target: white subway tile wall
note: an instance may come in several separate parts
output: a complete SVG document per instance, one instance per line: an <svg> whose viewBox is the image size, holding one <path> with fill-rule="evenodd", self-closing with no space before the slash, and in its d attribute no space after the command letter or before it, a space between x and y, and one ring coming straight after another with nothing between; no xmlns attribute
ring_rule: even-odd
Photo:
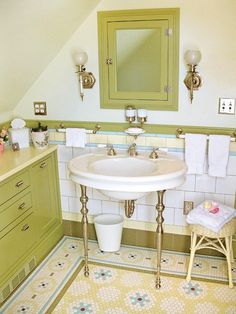
<svg viewBox="0 0 236 314"><path fill-rule="evenodd" d="M216 182L215 177L211 177L206 174L202 174L204 175L196 175L196 180L195 191L198 192L203 192L214 193L215 191L216 186Z"/></svg>
<svg viewBox="0 0 236 314"><path fill-rule="evenodd" d="M207 173L207 161L204 175L188 175L184 184L175 189L166 191L164 198L164 202L166 207L164 211L164 223L168 225L179 226L186 226L186 217L183 213L183 204L184 200L193 201L195 206L207 199L212 199L233 207L235 202L236 182L236 143L231 143L229 161L227 169L227 177L223 178L210 177ZM106 148L99 148L95 146L98 144L112 144L118 149L127 149L127 146L134 141L133 137L121 132L98 132L98 134L92 134L87 136L88 143L86 148L76 148L66 147L64 134L59 135L55 132L50 132L50 139L58 144L58 151L59 171L61 195L62 207L63 211L70 212L79 213L81 208L80 199L80 188L73 183L69 178L68 165L69 160L76 156L96 150L105 151ZM178 157L184 160L184 140L168 136L152 134L145 134L136 140L138 150L150 152L153 146L168 149L169 153ZM89 199L88 203L89 215L95 215L102 213L124 213L124 202L112 199L93 189L88 188L87 192ZM150 194L136 201L136 208L131 220L135 221L155 223L156 219L156 206L157 196L155 192Z"/></svg>

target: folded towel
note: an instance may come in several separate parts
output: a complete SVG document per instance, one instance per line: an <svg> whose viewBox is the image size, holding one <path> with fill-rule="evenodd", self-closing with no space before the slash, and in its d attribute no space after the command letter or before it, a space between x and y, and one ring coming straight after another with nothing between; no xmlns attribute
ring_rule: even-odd
<svg viewBox="0 0 236 314"><path fill-rule="evenodd" d="M204 164L206 153L207 136L203 134L186 134L185 137L185 161L188 167L188 174L203 174L204 170Z"/></svg>
<svg viewBox="0 0 236 314"><path fill-rule="evenodd" d="M81 128L66 128L66 146L71 147L85 147L86 141L86 130Z"/></svg>
<svg viewBox="0 0 236 314"><path fill-rule="evenodd" d="M209 176L224 177L226 176L226 170L228 162L229 154L230 140L230 136L218 135L210 135L209 138L208 159L209 166L208 171Z"/></svg>
<svg viewBox="0 0 236 314"><path fill-rule="evenodd" d="M187 220L186 218L187 223L192 224L198 224L203 226L213 231L214 232L218 233L223 226L233 218L236 217L236 211L235 209L222 204L218 203L218 208L220 209L216 212L212 211L205 207L205 202L204 202L192 210L190 212L187 216ZM207 201L210 202L212 201Z"/></svg>

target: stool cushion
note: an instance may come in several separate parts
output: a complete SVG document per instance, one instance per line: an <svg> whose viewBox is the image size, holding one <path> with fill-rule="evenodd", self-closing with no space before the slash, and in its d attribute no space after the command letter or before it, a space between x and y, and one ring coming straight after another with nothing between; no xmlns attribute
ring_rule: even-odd
<svg viewBox="0 0 236 314"><path fill-rule="evenodd" d="M236 210L233 208L223 204L214 202L215 201L205 201L199 205L189 212L186 219L187 223L192 224L198 224L203 226L211 230L215 233L219 233L223 226L233 219L236 215Z"/></svg>
<svg viewBox="0 0 236 314"><path fill-rule="evenodd" d="M214 232L211 230L201 225L197 224L193 224L189 225L191 231L197 234L212 238L221 238L225 237L232 236L236 233L236 218L234 218L232 219L222 227L218 233Z"/></svg>

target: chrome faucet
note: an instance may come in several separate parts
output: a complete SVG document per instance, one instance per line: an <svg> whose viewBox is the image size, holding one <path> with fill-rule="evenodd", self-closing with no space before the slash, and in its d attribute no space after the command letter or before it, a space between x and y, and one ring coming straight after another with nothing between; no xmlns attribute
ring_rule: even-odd
<svg viewBox="0 0 236 314"><path fill-rule="evenodd" d="M134 157L138 155L137 151L136 150L136 145L134 142L133 145L132 143L128 149L128 152L131 157Z"/></svg>
<svg viewBox="0 0 236 314"><path fill-rule="evenodd" d="M116 152L113 146L114 145L107 145L107 155L110 156L115 156L116 154Z"/></svg>

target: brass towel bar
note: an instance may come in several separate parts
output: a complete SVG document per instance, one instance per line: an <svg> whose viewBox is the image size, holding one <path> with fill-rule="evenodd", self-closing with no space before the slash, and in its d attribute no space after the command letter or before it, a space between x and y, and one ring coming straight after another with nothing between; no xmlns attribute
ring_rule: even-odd
<svg viewBox="0 0 236 314"><path fill-rule="evenodd" d="M101 127L99 124L96 124L93 130L86 130L86 133L89 134L96 134L98 130L99 131ZM60 124L60 127L56 129L57 132L64 133L66 132L66 129L63 124Z"/></svg>
<svg viewBox="0 0 236 314"><path fill-rule="evenodd" d="M185 137L185 133L184 135L183 129L179 128L176 130L176 137L179 138L184 139ZM236 142L236 130L235 130L232 135L231 137L231 141L234 142ZM209 136L206 138L209 139Z"/></svg>

